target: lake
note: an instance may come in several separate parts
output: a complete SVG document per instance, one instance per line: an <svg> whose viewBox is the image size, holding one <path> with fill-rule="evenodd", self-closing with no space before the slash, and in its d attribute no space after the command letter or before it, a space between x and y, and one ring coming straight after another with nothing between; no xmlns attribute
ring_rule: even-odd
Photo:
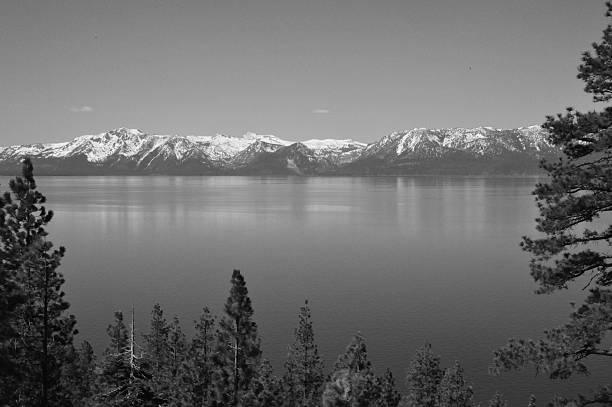
<svg viewBox="0 0 612 407"><path fill-rule="evenodd" d="M323 178L278 177L39 177L38 184L56 215L49 228L51 240L68 248L62 269L67 281L65 288L80 330L79 340L89 339L100 353L108 343L105 330L117 309L128 311L134 303L138 332L146 332L150 310L159 301L169 318L178 314L188 334L205 304L219 314L228 295L231 272L236 267L244 273L263 341L264 356L280 371L296 325L299 308L308 298L312 311L316 338L328 369L358 330L366 337L373 366L380 373L391 367L403 392L405 371L417 348L428 341L447 367L457 358L465 368L467 379L474 384L477 400L485 401L498 389L515 405L526 405L530 393L535 393L541 401L555 389L584 389L580 379L555 385L546 379L534 378L533 370L494 377L487 374L493 351L512 336L539 337L544 329L563 323L570 311L569 301L579 301L584 292L573 290L549 296L534 295L535 285L528 273L528 256L519 249L520 236L535 233L534 222L537 212L531 192L537 178L435 177ZM595 378L603 375L603 367L596 368ZM2 189L7 189L6 177L1 179Z"/></svg>

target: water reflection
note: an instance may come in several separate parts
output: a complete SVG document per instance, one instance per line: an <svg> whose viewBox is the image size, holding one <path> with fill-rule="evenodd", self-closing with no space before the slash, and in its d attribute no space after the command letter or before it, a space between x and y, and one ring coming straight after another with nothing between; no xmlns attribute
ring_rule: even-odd
<svg viewBox="0 0 612 407"><path fill-rule="evenodd" d="M517 247L521 236L532 232L536 209L530 192L536 180L532 178L393 177L347 178L255 177L42 177L38 181L57 217L50 228L53 242L67 245L67 255L62 266L67 279L67 293L79 321L79 330L101 350L106 344L105 328L115 309L129 309L133 302L139 313L138 324L143 327L154 301L162 304L169 315L180 314L188 333L204 304L219 312L227 294L229 274L234 267L244 270L263 336L265 357L280 367L295 324L297 310L306 297L311 301L317 337L329 366L358 329L368 338L373 365L392 368L400 378L417 347L428 340L446 360L461 359L482 400L501 388L515 405L525 404L524 394L548 392L553 386L545 381L534 382L529 374L508 382L487 376L491 350L511 336L531 335L564 321L568 303L581 293L566 292L552 297L533 296L534 285L527 271L527 256Z"/></svg>

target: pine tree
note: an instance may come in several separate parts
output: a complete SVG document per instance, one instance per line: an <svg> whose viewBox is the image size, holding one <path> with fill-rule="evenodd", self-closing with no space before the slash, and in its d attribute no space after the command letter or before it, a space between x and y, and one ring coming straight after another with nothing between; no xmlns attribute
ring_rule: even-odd
<svg viewBox="0 0 612 407"><path fill-rule="evenodd" d="M324 405L335 406L341 406L345 405L353 407L357 407L374 405L380 398L380 389L367 356L367 348L365 339L359 332L352 340L348 346L344 354L339 356L334 366L334 372L330 380L326 385L323 394L323 401Z"/></svg>
<svg viewBox="0 0 612 407"><path fill-rule="evenodd" d="M45 228L54 216L44 205L47 198L37 190L31 161L27 158L23 160L22 176L9 181L10 193L4 193L0 228L2 235L2 269L0 276L3 290L7 290L7 298L2 306L4 317L16 317L6 325L5 335L13 335L10 360L18 363L18 379L10 389L15 404L23 404L45 406L69 403L69 391L63 387L61 373L64 369L71 351L76 322L74 316L66 314L70 304L64 299L63 284L65 279L57 269L65 252L63 247L55 248L52 242L47 240L48 233ZM25 299L17 308L13 309L16 294Z"/></svg>
<svg viewBox="0 0 612 407"><path fill-rule="evenodd" d="M334 365L334 370L347 369L354 372L371 372L371 364L367 356L367 348L365 338L359 333L355 335L344 353L340 355Z"/></svg>
<svg viewBox="0 0 612 407"><path fill-rule="evenodd" d="M353 374L347 369L341 369L333 372L329 380L325 385L322 397L322 407L350 407L353 399L352 393L353 385Z"/></svg>
<svg viewBox="0 0 612 407"><path fill-rule="evenodd" d="M138 351L135 339L134 311L132 309L132 320L129 330L123 321L123 312L115 312L115 323L108 326L107 332L110 338L110 343L105 353L102 375L102 392L98 398L106 405L119 407L158 406L163 400L158 399L150 386L151 375L141 367L142 353Z"/></svg>
<svg viewBox="0 0 612 407"><path fill-rule="evenodd" d="M12 399L20 379L17 358L13 351L14 345L18 340L18 333L16 329L18 322L18 309L25 303L26 297L18 281L18 275L21 268L21 257L24 250L23 239L19 239L18 232L20 228L18 223L12 214L15 210L10 192L6 192L0 199L0 384L0 405L8 405Z"/></svg>
<svg viewBox="0 0 612 407"><path fill-rule="evenodd" d="M145 362L148 368L152 373L151 387L156 394L163 399L168 390L169 383L167 383L166 373L170 350L168 341L169 331L169 326L163 315L163 311L157 302L152 309L151 316L150 329L148 334L144 334Z"/></svg>
<svg viewBox="0 0 612 407"><path fill-rule="evenodd" d="M256 375L250 384L249 390L245 395L242 404L249 407L279 407L286 405L282 388L281 380L274 376L271 364L268 360L263 360L260 364ZM292 406L298 406L295 404L289 404Z"/></svg>
<svg viewBox="0 0 612 407"><path fill-rule="evenodd" d="M109 325L107 328L107 334L110 338L110 342L108 347L106 351L107 354L121 354L124 350L128 348L129 336L128 329L124 322L123 318L123 314L120 310L114 313L114 323Z"/></svg>
<svg viewBox="0 0 612 407"><path fill-rule="evenodd" d="M314 340L314 333L311 318L311 313L307 300L302 308L300 308L298 327L294 331L295 342L289 349L288 359L285 364L286 372L283 379L283 383L285 388L288 399L287 402L294 406L314 406L319 404L321 391L321 387L324 381L323 364L318 352L318 348Z"/></svg>
<svg viewBox="0 0 612 407"><path fill-rule="evenodd" d="M213 357L216 350L217 324L217 318L205 306L199 320L195 322L195 334L191 342L189 352L189 356L185 363L186 374L184 377L186 389L185 393L189 396L189 404L196 406L211 406L215 401L215 394L213 386L212 376L216 365Z"/></svg>
<svg viewBox="0 0 612 407"><path fill-rule="evenodd" d="M384 376L378 379L378 385L380 389L380 394L378 399L375 405L377 407L397 407L401 401L401 397L400 393L396 389L395 384L395 380L391 371L387 369Z"/></svg>
<svg viewBox="0 0 612 407"><path fill-rule="evenodd" d="M169 350L167 366L171 376L177 376L181 365L184 361L187 355L187 351L188 347L186 337L182 330L179 319L175 316L169 326L168 345Z"/></svg>
<svg viewBox="0 0 612 407"><path fill-rule="evenodd" d="M175 407L186 405L189 398L189 394L184 394L188 391L186 386L187 380L186 362L188 354L188 346L186 337L181 328L179 319L175 316L169 326L168 343L168 357L166 366L164 370L164 380L166 384L167 391L166 396L168 406Z"/></svg>
<svg viewBox="0 0 612 407"><path fill-rule="evenodd" d="M407 375L407 383L408 389L407 400L410 406L429 407L435 407L436 403L438 388L443 376L443 373L440 367L440 358L432 353L430 343L417 350L415 359L410 364Z"/></svg>
<svg viewBox="0 0 612 407"><path fill-rule="evenodd" d="M110 339L109 347L105 350L102 374L103 391L102 396L111 396L115 390L120 388L129 381L130 371L125 354L129 348L129 335L128 330L124 322L123 314L120 310L114 313L114 323L107 327L107 333Z"/></svg>
<svg viewBox="0 0 612 407"><path fill-rule="evenodd" d="M153 308L151 315L150 329L148 334L143 335L145 346L146 357L148 362L155 371L160 371L167 362L169 350L168 347L169 325L164 317L160 304L156 303Z"/></svg>
<svg viewBox="0 0 612 407"><path fill-rule="evenodd" d="M234 270L232 276L230 294L225 305L225 316L221 321L217 336L217 352L215 356L216 367L215 378L217 401L235 407L241 403L242 397L248 390L252 379L256 376L261 355L260 342L257 331L257 324L252 320L253 310L245 281L239 270Z"/></svg>
<svg viewBox="0 0 612 407"><path fill-rule="evenodd" d="M532 364L538 372L547 374L551 378L566 379L576 374L588 374L586 361L593 356L612 360L612 349L609 345L612 328L612 228L607 217L612 210L612 107L606 106L603 111L582 113L570 108L563 114L548 116L544 127L548 130L550 142L561 148L565 155L558 160L541 164L549 176L547 182L539 183L534 190L540 214L536 228L545 236L537 239L523 238L522 247L533 256L530 265L532 276L539 286L538 293L550 293L567 288L573 283L591 291L583 304L573 310L567 324L547 331L543 340L511 339L507 345L495 352L495 372L522 368ZM578 77L586 83L585 91L592 94L595 102L609 102L612 98L612 24L607 25L601 42L593 44L593 53L587 51L583 54ZM612 383L606 381L592 396L578 396L574 403L581 406L596 403L612 403ZM612 18L612 3L608 2L606 17Z"/></svg>
<svg viewBox="0 0 612 407"><path fill-rule="evenodd" d="M63 378L65 382L65 387L70 390L71 396L71 405L75 407L85 407L94 405L94 400L98 393L96 367L96 358L94 350L89 342L83 341L79 349L74 349L69 358L70 362L65 368L63 374Z"/></svg>
<svg viewBox="0 0 612 407"><path fill-rule="evenodd" d="M467 407L473 405L473 390L471 386L466 383L463 374L463 370L457 361L454 365L446 369L438 387L437 396L437 407Z"/></svg>

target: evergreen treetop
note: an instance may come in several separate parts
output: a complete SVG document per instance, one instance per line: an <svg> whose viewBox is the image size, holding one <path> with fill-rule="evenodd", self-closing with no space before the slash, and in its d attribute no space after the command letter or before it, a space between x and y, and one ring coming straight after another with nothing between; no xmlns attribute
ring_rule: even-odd
<svg viewBox="0 0 612 407"><path fill-rule="evenodd" d="M409 366L406 378L408 390L407 399L409 406L435 407L437 400L438 387L443 377L443 372L440 366L440 358L432 353L431 344L426 344L417 350L416 355Z"/></svg>
<svg viewBox="0 0 612 407"><path fill-rule="evenodd" d="M323 363L318 351L318 348L314 340L314 333L310 308L306 300L305 304L300 308L300 312L298 316L298 325L294 332L294 342L289 348L288 358L285 363L286 372L283 378L283 383L286 388L287 396L293 405L298 406L310 406L318 404L319 400L319 392L324 380L323 367Z"/></svg>
<svg viewBox="0 0 612 407"><path fill-rule="evenodd" d="M239 270L234 270L232 274L230 293L225 305L225 317L221 319L217 333L214 361L216 367L213 378L216 383L217 401L234 406L238 405L241 398L249 389L251 381L256 377L259 366L261 354L260 341L257 329L257 325L252 318L254 312L249 298L245 280Z"/></svg>

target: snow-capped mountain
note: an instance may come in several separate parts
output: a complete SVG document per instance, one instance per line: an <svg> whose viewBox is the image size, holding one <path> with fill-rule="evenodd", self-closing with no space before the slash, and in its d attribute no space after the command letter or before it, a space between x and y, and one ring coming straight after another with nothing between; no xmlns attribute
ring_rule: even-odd
<svg viewBox="0 0 612 407"><path fill-rule="evenodd" d="M539 125L516 129L507 130L484 127L469 129L458 128L446 129L417 129L394 132L369 145L351 140L315 139L299 142L287 141L271 135L246 134L241 137L233 137L221 134L210 136L189 136L148 134L136 129L120 128L99 134L79 136L69 142L0 147L0 173L15 174L24 155L32 158L39 174L107 174L130 173L209 174L292 173L305 175L320 174L390 174L441 172L471 173L476 172L535 172L540 158L559 153L547 140L545 131Z"/></svg>
<svg viewBox="0 0 612 407"><path fill-rule="evenodd" d="M473 174L484 173L537 173L540 159L559 155L559 150L548 142L546 131L539 126L531 126L514 129L495 129L490 127L437 129L421 128L394 132L367 146L358 158L340 170L344 173L388 174L425 173Z"/></svg>
<svg viewBox="0 0 612 407"><path fill-rule="evenodd" d="M149 135L137 129L119 128L102 134L78 136L72 142L48 144L36 144L20 146L16 146L0 149L0 159L4 159L27 155L36 157L55 158L59 159L80 156L84 156L88 162L101 164L121 158L132 159L139 163L148 157L161 155L166 158L171 157L180 161L192 157L198 157L213 161L226 162L255 142L260 141L281 146L292 144L273 136L257 135L250 132L239 138L226 136L221 134L212 136Z"/></svg>
<svg viewBox="0 0 612 407"><path fill-rule="evenodd" d="M345 164L353 161L359 157L362 152L367 146L367 144L354 141L350 139L339 140L333 139L312 139L302 142L302 144L312 151L314 156L319 158L328 160L337 165Z"/></svg>
<svg viewBox="0 0 612 407"><path fill-rule="evenodd" d="M493 156L508 152L538 153L552 148L546 138L546 133L539 125L507 130L488 127L482 127L470 129L459 128L443 129L428 129L422 128L395 132L384 137L379 141L368 145L364 152L363 156L391 155L400 156L408 154L419 154L429 156L436 156L448 151L458 150L482 156Z"/></svg>

